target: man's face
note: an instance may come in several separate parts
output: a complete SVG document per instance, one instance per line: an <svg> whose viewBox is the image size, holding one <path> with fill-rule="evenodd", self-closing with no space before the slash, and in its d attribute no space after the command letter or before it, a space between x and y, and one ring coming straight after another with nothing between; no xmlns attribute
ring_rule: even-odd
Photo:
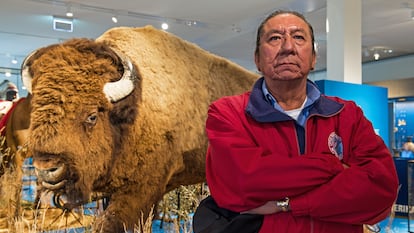
<svg viewBox="0 0 414 233"><path fill-rule="evenodd" d="M6 100L11 101L12 101L17 98L17 92L15 91L7 91L6 94Z"/></svg>
<svg viewBox="0 0 414 233"><path fill-rule="evenodd" d="M308 74L314 67L316 60L316 56L313 52L313 47L310 29L306 23L300 18L291 14L282 14L274 17L267 21L263 28L263 33L261 36L260 41L259 52L255 56L255 62L257 67L262 73L265 78L279 80L288 80L306 78Z"/></svg>

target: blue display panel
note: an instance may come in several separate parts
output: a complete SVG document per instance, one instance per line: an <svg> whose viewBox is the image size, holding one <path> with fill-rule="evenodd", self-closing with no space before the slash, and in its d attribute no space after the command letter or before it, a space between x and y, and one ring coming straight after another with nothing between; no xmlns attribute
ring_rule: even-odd
<svg viewBox="0 0 414 233"><path fill-rule="evenodd" d="M386 145L390 148L389 138L388 115L388 90L387 88L363 84L346 83L332 80L319 80L315 82L323 94L331 96L336 96L348 100L352 100L356 102L356 104L360 106L363 111L365 116L371 121L376 132L384 141Z"/></svg>

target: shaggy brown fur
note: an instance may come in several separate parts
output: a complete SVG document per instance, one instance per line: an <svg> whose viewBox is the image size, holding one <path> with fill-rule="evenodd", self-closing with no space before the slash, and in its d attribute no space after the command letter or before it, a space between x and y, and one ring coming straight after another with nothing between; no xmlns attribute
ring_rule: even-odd
<svg viewBox="0 0 414 233"><path fill-rule="evenodd" d="M250 89L257 75L223 58L219 57L175 36L148 26L143 28L115 28L106 32L95 41L83 39L74 39L68 42L42 49L30 58L28 62L33 79L32 86L32 106L29 148L33 155L35 168L51 171L64 167L66 176L60 178L67 183L55 191L64 193L68 197L69 205L89 199L92 191L110 193L110 205L94 225L94 232L124 232L124 225L130 230L142 215L147 216L152 206L157 203L166 192L181 185L203 182L205 178L205 156L207 144L204 128L208 106L213 101L223 96L241 93ZM115 103L108 102L102 90L105 83L119 79L122 72L122 66L109 47L120 51L132 60L137 69L138 81L132 94Z"/></svg>

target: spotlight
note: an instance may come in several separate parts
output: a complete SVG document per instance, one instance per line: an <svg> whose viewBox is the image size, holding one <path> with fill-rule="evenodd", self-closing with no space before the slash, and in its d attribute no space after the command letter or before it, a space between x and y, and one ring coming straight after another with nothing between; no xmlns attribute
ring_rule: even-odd
<svg viewBox="0 0 414 233"><path fill-rule="evenodd" d="M117 23L118 21L117 17L116 16L112 16L112 21L113 23Z"/></svg>
<svg viewBox="0 0 414 233"><path fill-rule="evenodd" d="M68 6L67 8L66 15L67 17L72 18L73 17L73 13L71 9L71 6Z"/></svg>
<svg viewBox="0 0 414 233"><path fill-rule="evenodd" d="M169 27L170 26L166 23L162 23L162 25L161 26L163 30L167 30Z"/></svg>
<svg viewBox="0 0 414 233"><path fill-rule="evenodd" d="M380 56L378 52L375 52L373 55L375 60L379 60Z"/></svg>
<svg viewBox="0 0 414 233"><path fill-rule="evenodd" d="M17 64L17 62L18 62L16 58L13 58L11 62L13 63L11 64Z"/></svg>

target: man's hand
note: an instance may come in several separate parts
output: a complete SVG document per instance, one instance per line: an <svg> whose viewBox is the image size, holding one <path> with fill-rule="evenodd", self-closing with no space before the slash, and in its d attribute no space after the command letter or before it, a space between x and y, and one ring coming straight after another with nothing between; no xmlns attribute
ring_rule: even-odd
<svg viewBox="0 0 414 233"><path fill-rule="evenodd" d="M259 214L263 215L272 214L282 211L282 210L277 207L275 201L269 201L263 205L253 209L246 211L240 213L243 214Z"/></svg>

